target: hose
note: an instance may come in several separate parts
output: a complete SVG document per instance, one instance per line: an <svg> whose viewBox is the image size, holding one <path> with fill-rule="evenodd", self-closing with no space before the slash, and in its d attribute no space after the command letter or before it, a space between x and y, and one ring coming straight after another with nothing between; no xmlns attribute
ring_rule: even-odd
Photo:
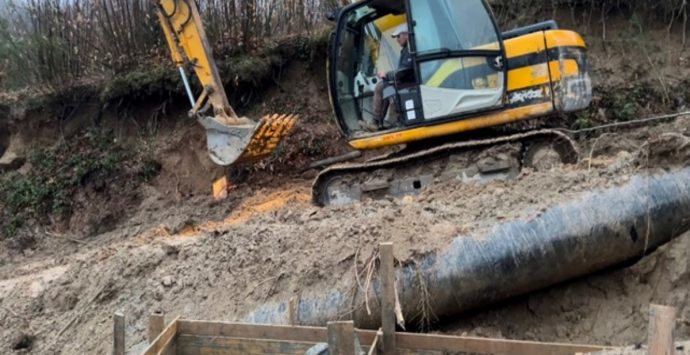
<svg viewBox="0 0 690 355"><path fill-rule="evenodd" d="M681 112L662 115L627 121L621 122L616 122L593 127L580 129L576 130L566 129L557 129L560 131L571 134L575 134L592 132L612 128L625 127L645 124L667 120L673 119L678 117L690 115L690 111L681 111Z"/></svg>

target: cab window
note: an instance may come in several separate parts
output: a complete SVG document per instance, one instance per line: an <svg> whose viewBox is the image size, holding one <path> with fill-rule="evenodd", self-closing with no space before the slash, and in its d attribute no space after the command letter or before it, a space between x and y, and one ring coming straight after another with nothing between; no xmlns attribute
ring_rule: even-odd
<svg viewBox="0 0 690 355"><path fill-rule="evenodd" d="M411 0L412 15L416 24L414 28L418 53L422 55L426 52L436 52L440 50L457 51L474 49L493 50L499 50L500 46L495 28L487 10L482 0Z"/></svg>
<svg viewBox="0 0 690 355"><path fill-rule="evenodd" d="M419 69L420 91L425 120L430 120L466 114L472 112L491 109L502 105L505 82L504 72L501 67L502 58L500 41L488 8L483 0L411 0L411 15L414 22L414 42L416 46Z"/></svg>

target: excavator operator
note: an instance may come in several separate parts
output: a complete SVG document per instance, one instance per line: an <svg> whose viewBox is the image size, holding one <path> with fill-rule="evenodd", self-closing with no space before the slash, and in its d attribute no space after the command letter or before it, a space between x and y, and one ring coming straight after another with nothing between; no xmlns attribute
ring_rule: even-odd
<svg viewBox="0 0 690 355"><path fill-rule="evenodd" d="M374 121L377 127L368 127L376 129L369 129L371 130L378 130L384 128L384 120L387 109L389 105L389 100L384 100L383 95L384 89L396 80L396 73L405 69L412 69L413 63L408 44L409 35L408 24L401 24L394 32L392 36L402 48L400 55L399 62L397 70L386 72L380 71L377 75L380 80L376 86L373 99L373 109Z"/></svg>

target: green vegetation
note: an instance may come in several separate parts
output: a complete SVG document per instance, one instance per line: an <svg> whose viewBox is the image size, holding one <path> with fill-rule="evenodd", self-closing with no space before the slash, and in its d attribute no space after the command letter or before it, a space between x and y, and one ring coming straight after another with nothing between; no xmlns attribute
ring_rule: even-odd
<svg viewBox="0 0 690 355"><path fill-rule="evenodd" d="M616 121L628 121L639 118L644 111L648 111L658 105L663 105L664 97L660 90L653 86L648 82L641 82L629 87L616 90L598 90L601 94L601 101L597 104L601 107L605 108L609 119Z"/></svg>
<svg viewBox="0 0 690 355"><path fill-rule="evenodd" d="M291 61L297 59L310 61L324 53L327 45L328 31L321 31L311 35L294 36L280 40L267 42L261 48L251 51L233 50L217 57L216 62L231 100L235 91L240 92L248 91L255 88L261 88L268 83L272 83L272 79L277 72ZM183 94L182 83L177 71L173 70L170 65L164 64L152 66L142 66L121 74L114 75L105 85L101 93L100 98L103 103L113 103L157 97L176 97Z"/></svg>
<svg viewBox="0 0 690 355"><path fill-rule="evenodd" d="M141 167L138 172L138 176L145 182L149 182L158 175L161 169L160 163L150 158L146 158L143 162Z"/></svg>
<svg viewBox="0 0 690 355"><path fill-rule="evenodd" d="M31 152L28 160L32 168L30 173L26 175L15 173L8 174L3 180L0 186L0 192L10 212L16 215L24 215L36 218L41 218L49 215L64 216L70 212L71 203L70 199L74 189L85 183L88 176L96 174L111 174L117 172L120 164L125 157L123 152L105 143L108 139L108 135L96 133L88 135L78 143L61 143L51 148L39 148Z"/></svg>
<svg viewBox="0 0 690 355"><path fill-rule="evenodd" d="M62 89L40 93L34 91L18 96L13 99L0 97L0 105L8 106L16 104L15 100L21 100L20 105L28 111L45 107L55 107L96 100L104 106L128 107L142 102L178 100L182 101L186 100L181 80L178 73L166 59L153 64L147 61L112 76L108 79L97 83L73 85ZM329 31L325 30L306 35L298 35L276 40L267 41L259 48L250 51L227 47L220 50L216 61L230 100L233 105L239 104L243 94L272 85L282 69L291 61L298 60L313 62L324 56ZM192 80L193 89L197 92L201 90L196 81ZM0 94L3 87L0 83Z"/></svg>
<svg viewBox="0 0 690 355"><path fill-rule="evenodd" d="M587 111L580 112L576 114L573 124L571 125L571 129L576 130L590 128L594 126L592 118L592 112L589 110L585 110Z"/></svg>
<svg viewBox="0 0 690 355"><path fill-rule="evenodd" d="M63 220L71 216L74 195L78 189L88 187L97 192L107 191L107 185L121 175L138 176L141 181L149 181L158 174L160 167L156 162L149 159L140 159L133 153L113 143L113 136L109 133L96 130L89 130L68 142L62 142L50 148L37 148L29 154L28 162L32 168L26 175L15 172L0 176L0 198L3 202L3 207L0 211L2 232L6 237L12 237L29 219L42 223L47 223L52 219Z"/></svg>
<svg viewBox="0 0 690 355"><path fill-rule="evenodd" d="M668 111L668 107L663 90L655 86L653 82L642 81L626 87L609 87L603 86L594 88L594 100L589 109L576 114L573 118L571 129L583 129L610 122L621 122L634 120L656 112ZM690 92L687 88L687 79L670 88L671 92L678 93L677 100L687 102L690 98Z"/></svg>
<svg viewBox="0 0 690 355"><path fill-rule="evenodd" d="M182 84L177 72L167 65L157 65L134 69L125 73L113 76L105 85L100 95L101 101L105 103L114 102L123 99L135 100L148 98L153 96L168 95L179 95L182 91Z"/></svg>

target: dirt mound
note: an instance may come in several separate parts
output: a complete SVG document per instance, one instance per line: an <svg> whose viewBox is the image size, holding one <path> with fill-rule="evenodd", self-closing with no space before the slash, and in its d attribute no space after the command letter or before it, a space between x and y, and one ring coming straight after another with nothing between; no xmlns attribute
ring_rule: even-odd
<svg viewBox="0 0 690 355"><path fill-rule="evenodd" d="M292 134L287 137L275 155L251 168L257 171L270 173L270 177L259 173L251 178L256 179L273 178L275 173L283 175L293 175L305 168L311 163L329 157L337 156L349 151L347 144L334 124L333 113L327 94L326 65L325 59L311 62L296 62L285 68L275 80L276 85L262 94L262 104L253 106L244 113L247 117L261 117L266 114L275 113L299 113L299 118Z"/></svg>
<svg viewBox="0 0 690 355"><path fill-rule="evenodd" d="M650 164L669 156L672 163L687 147L687 138L690 134L690 115L682 115L676 118L670 118L666 120L660 120L650 125L644 124L636 124L610 131L603 131L585 138L582 142L585 149L585 157L603 155L610 155L623 150L641 155L651 154Z"/></svg>

